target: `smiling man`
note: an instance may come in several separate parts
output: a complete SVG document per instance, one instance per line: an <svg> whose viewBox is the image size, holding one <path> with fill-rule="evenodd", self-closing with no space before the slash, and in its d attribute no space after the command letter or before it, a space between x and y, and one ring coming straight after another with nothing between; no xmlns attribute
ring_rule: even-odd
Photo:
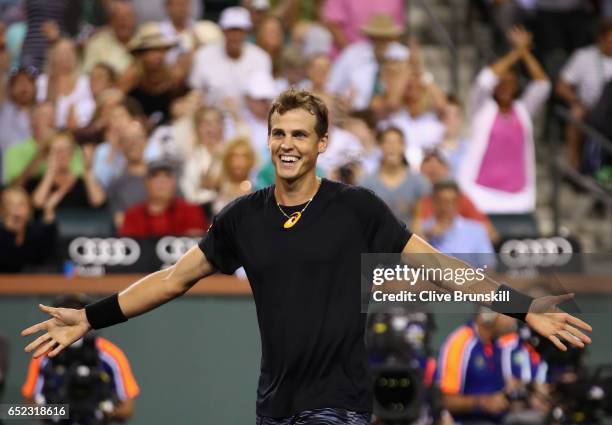
<svg viewBox="0 0 612 425"><path fill-rule="evenodd" d="M231 274L240 266L244 267L253 291L262 342L261 373L257 395L257 424L349 424L364 425L370 423L371 391L364 340L365 314L361 313L360 267L361 253L423 253L440 254L401 223L381 200L368 190L318 178L315 173L317 158L328 146L328 112L321 99L305 91L288 90L277 98L269 113L269 149L276 171L275 184L235 200L216 217L206 235L172 267L151 274L122 291L79 310L39 307L53 318L24 330L23 335L44 331L42 335L25 348L37 357L47 353L51 358L90 330L110 326L146 312L183 294L200 279L218 271ZM563 349L560 337L580 347L591 340L575 327L591 330L587 324L556 309L555 304L568 297L543 297L532 302L523 295L530 311L522 317L534 328ZM448 264L466 267L459 260L442 256ZM495 291L501 287L493 281L486 281L487 289ZM449 288L453 282L441 282ZM543 310L557 314L536 313Z"/></svg>

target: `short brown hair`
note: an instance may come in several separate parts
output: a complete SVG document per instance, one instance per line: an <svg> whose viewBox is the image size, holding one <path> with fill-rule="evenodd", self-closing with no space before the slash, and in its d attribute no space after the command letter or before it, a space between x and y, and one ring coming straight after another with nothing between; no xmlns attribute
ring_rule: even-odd
<svg viewBox="0 0 612 425"><path fill-rule="evenodd" d="M320 138L324 136L328 133L329 122L328 109L322 99L305 90L298 90L291 88L281 93L277 98L272 105L268 115L268 136L271 131L271 118L274 113L282 115L291 110L298 109L303 109L315 116L316 120L315 127L316 134Z"/></svg>

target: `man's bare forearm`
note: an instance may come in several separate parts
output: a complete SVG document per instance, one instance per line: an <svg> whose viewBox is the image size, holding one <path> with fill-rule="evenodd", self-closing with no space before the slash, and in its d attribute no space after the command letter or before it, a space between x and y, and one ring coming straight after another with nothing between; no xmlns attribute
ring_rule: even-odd
<svg viewBox="0 0 612 425"><path fill-rule="evenodd" d="M119 304L124 315L129 318L145 313L169 301L182 295L201 279L213 273L214 268L206 259L197 246L188 251L174 266L150 274L134 283L119 293Z"/></svg>

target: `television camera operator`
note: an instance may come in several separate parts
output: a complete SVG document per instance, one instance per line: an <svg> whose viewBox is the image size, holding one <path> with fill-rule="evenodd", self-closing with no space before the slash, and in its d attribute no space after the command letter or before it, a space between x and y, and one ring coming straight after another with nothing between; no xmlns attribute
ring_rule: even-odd
<svg viewBox="0 0 612 425"><path fill-rule="evenodd" d="M140 391L126 356L118 347L108 340L94 333L86 336L76 342L63 353L51 359L45 356L31 360L25 382L22 387L22 394L27 401L39 404L68 404L70 419L60 422L65 424L80 425L124 424L134 413L134 400ZM54 303L55 307L82 308L91 301L84 295L74 294L60 297Z"/></svg>
<svg viewBox="0 0 612 425"><path fill-rule="evenodd" d="M374 416L376 425L396 425L419 424L452 425L453 421L450 415L442 406L439 392L434 384L436 361L430 346L431 337L435 327L432 315L424 312L409 312L403 309L397 309L389 313L374 313L370 315L367 328L367 340L370 365L373 373L374 399Z"/></svg>

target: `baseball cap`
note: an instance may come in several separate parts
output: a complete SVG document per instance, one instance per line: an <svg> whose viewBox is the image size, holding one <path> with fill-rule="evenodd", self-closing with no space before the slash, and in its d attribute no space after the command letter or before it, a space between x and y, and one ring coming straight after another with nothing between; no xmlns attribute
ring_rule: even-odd
<svg viewBox="0 0 612 425"><path fill-rule="evenodd" d="M170 160L166 159L157 159L159 160L154 160L149 163L147 167L147 178L152 176L159 171L166 171L174 175L176 174L176 167L174 162Z"/></svg>
<svg viewBox="0 0 612 425"><path fill-rule="evenodd" d="M247 81L246 93L249 98L260 100L273 100L278 94L278 90L275 82L270 74L266 72L260 72L252 75Z"/></svg>
<svg viewBox="0 0 612 425"><path fill-rule="evenodd" d="M252 25L250 17L248 10L244 8L239 6L229 7L223 10L220 17L219 21L219 25L223 30L230 29L239 29L247 31L251 29Z"/></svg>

